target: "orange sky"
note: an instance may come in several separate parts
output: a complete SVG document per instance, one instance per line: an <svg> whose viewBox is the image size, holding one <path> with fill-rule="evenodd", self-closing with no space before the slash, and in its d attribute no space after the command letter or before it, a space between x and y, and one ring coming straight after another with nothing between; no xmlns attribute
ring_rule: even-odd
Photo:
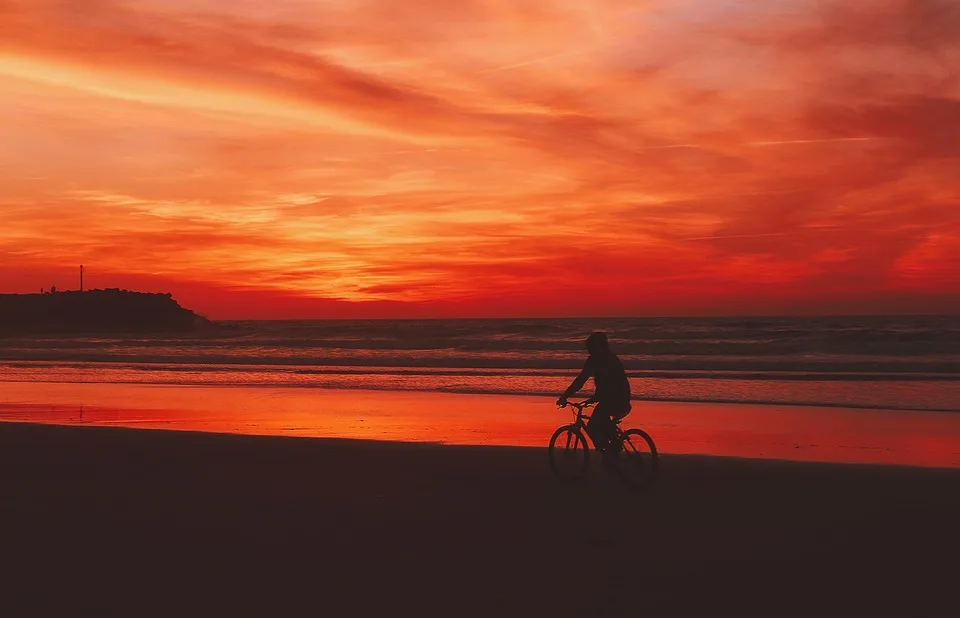
<svg viewBox="0 0 960 618"><path fill-rule="evenodd" d="M955 0L533 0L231 0L3 0L0 17L0 293L76 287L76 266L86 264L88 286L171 291L180 302L214 318L484 315L585 315L957 312L960 305L960 13Z"/></svg>

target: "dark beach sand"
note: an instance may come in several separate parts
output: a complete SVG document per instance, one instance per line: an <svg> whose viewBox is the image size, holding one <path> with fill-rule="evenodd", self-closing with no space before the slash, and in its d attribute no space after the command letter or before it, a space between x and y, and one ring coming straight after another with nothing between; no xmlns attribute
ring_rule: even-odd
<svg viewBox="0 0 960 618"><path fill-rule="evenodd" d="M630 616L693 615L954 616L960 559L960 470L948 470L667 455L655 489L635 496L597 469L582 487L561 487L549 476L544 449L452 446L0 423L0 616L281 616Z"/></svg>

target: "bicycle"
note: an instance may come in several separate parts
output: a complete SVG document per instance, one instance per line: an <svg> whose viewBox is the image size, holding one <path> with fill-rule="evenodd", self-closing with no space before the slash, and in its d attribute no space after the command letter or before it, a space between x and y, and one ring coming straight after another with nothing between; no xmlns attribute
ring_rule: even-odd
<svg viewBox="0 0 960 618"><path fill-rule="evenodd" d="M590 456L586 430L586 422L590 417L583 413L585 408L592 407L595 403L583 402L567 402L574 410L574 422L560 427L554 433L550 440L548 451L549 461L551 469L561 482L573 482L582 479L588 473ZM622 481L628 485L637 488L647 485L655 476L659 458L654 441L645 431L635 428L623 431L620 426L621 418L614 418L615 437L611 444L616 446L617 454L614 464L615 470Z"/></svg>

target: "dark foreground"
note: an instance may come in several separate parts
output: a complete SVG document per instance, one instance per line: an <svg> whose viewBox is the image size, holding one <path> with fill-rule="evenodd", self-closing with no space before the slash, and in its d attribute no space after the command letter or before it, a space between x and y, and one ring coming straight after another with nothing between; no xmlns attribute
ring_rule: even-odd
<svg viewBox="0 0 960 618"><path fill-rule="evenodd" d="M0 423L0 615L193 616L636 616L691 615L941 616L955 612L960 559L960 471L684 457L665 457L655 490L634 496L596 469L585 486L560 488L546 470L545 450L461 447L46 426Z"/></svg>

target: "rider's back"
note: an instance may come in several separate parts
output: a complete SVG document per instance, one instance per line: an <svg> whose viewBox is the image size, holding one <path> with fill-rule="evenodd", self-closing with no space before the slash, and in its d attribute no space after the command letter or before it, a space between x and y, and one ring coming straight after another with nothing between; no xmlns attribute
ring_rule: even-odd
<svg viewBox="0 0 960 618"><path fill-rule="evenodd" d="M599 402L620 405L629 404L631 392L629 382L624 367L617 355L607 349L595 354L591 354L587 361L595 381L595 396Z"/></svg>

